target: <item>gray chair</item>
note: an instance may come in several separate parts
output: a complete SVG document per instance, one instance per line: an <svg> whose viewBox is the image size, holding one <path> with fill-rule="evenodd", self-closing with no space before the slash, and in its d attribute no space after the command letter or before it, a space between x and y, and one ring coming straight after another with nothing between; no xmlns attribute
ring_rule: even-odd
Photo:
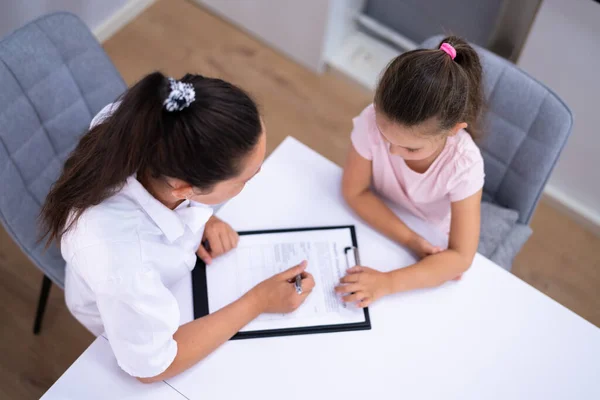
<svg viewBox="0 0 600 400"><path fill-rule="evenodd" d="M485 118L483 137L479 143L485 163L485 179L482 209L482 225L479 252L510 271L513 259L531 234L531 230L528 226L546 183L571 132L573 118L570 109L555 93L508 61L478 46L474 46L479 54L483 65L485 93L488 108ZM421 48L435 48L444 37L437 36L424 41Z"/></svg>
<svg viewBox="0 0 600 400"><path fill-rule="evenodd" d="M0 221L11 237L44 275L34 326L34 334L39 332L46 302L52 282L62 288L64 284L64 263L58 247L53 246L47 250L39 239L37 220L42 205L52 184L60 174L64 161L86 131L93 116L125 90L126 85L102 48L81 20L69 13L55 13L35 20L4 38L0 42Z"/></svg>

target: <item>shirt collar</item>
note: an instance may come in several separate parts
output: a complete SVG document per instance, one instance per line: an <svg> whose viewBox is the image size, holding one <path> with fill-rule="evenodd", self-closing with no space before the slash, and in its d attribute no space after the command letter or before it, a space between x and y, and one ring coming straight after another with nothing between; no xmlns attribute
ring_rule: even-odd
<svg viewBox="0 0 600 400"><path fill-rule="evenodd" d="M165 235L171 243L183 235L185 231L185 226L188 226L193 233L197 233L206 223L213 213L212 207L194 201L186 200L179 205L176 209L172 210L167 207L151 195L136 178L135 176L130 176L127 180L122 192L129 194L143 209L146 213Z"/></svg>

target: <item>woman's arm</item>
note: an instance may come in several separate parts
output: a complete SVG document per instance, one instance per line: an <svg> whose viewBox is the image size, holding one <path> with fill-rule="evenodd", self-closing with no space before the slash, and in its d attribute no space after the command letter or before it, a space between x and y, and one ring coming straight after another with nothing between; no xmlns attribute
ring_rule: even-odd
<svg viewBox="0 0 600 400"><path fill-rule="evenodd" d="M137 378L144 383L151 383L170 378L186 370L203 359L215 350L251 321L263 313L285 313L293 311L301 305L314 287L314 281L311 275L303 271L306 267L306 262L303 263L262 282L241 298L216 312L183 325L176 331L173 337L177 344L177 355L169 367L162 374L149 378ZM297 294L294 286L289 280L302 273L302 295Z"/></svg>
<svg viewBox="0 0 600 400"><path fill-rule="evenodd" d="M186 370L210 354L230 338L244 326L262 313L262 306L257 298L249 294L216 312L190 322L179 327L173 337L177 344L177 354L173 362L162 374L149 378L137 378L144 383L151 383L171 378Z"/></svg>
<svg viewBox="0 0 600 400"><path fill-rule="evenodd" d="M377 196L370 189L372 170L372 162L360 156L351 144L344 171L342 185L343 197L352 209L364 220L370 225L393 241L409 247L421 257L429 255L441 250L433 246L403 223L391 209Z"/></svg>

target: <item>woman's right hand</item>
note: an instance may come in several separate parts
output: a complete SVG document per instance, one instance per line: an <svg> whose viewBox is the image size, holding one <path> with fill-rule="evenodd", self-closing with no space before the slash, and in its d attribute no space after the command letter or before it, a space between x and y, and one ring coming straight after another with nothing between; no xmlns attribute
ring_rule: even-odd
<svg viewBox="0 0 600 400"><path fill-rule="evenodd" d="M434 254L442 252L443 248L433 245L425 239L418 235L414 234L411 240L407 244L410 249L421 259Z"/></svg>
<svg viewBox="0 0 600 400"><path fill-rule="evenodd" d="M308 262L304 261L298 265L280 273L260 283L248 293L254 295L260 305L262 313L288 313L294 311L303 303L314 287L315 283L311 274L305 271ZM302 280L302 294L298 294L295 288L294 279L300 273Z"/></svg>

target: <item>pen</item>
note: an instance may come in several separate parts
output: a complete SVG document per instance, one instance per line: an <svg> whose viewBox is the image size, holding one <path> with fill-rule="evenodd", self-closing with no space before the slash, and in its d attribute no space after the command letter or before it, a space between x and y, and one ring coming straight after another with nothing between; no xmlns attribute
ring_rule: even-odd
<svg viewBox="0 0 600 400"><path fill-rule="evenodd" d="M301 280L301 276L299 273L295 278L294 284L295 282L295 287L297 294L302 294L303 290L302 292Z"/></svg>

